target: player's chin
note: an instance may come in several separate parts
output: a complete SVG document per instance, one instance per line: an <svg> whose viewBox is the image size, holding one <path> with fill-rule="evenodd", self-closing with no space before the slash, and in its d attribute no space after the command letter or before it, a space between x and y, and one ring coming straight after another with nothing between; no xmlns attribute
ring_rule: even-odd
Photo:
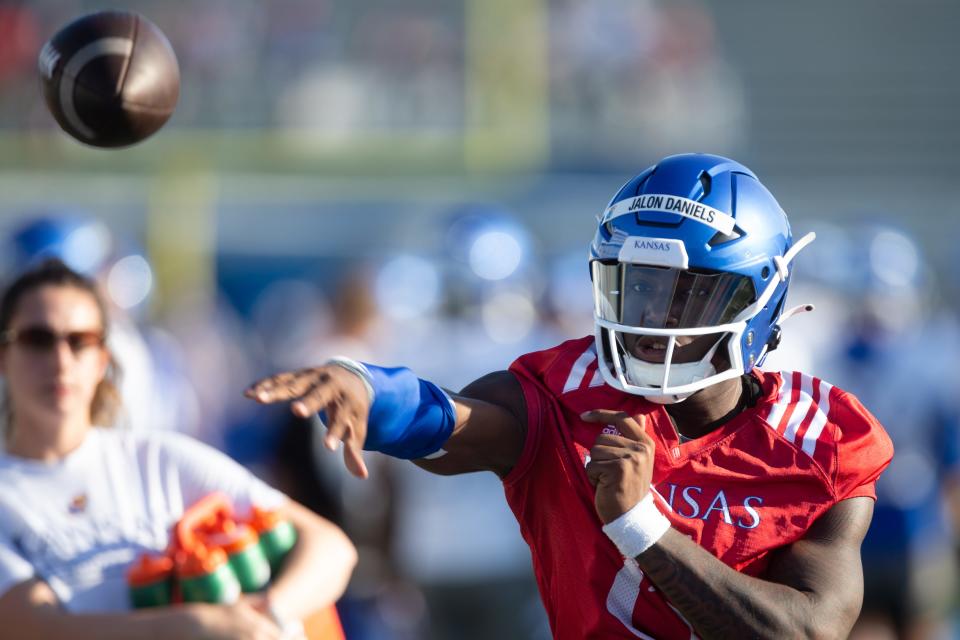
<svg viewBox="0 0 960 640"><path fill-rule="evenodd" d="M685 336L675 337L675 343L671 359L672 363L680 364L698 361L709 351L709 347L703 349L695 337ZM658 341L652 342L636 341L629 352L633 357L651 364L665 364L667 351L666 341Z"/></svg>
<svg viewBox="0 0 960 640"><path fill-rule="evenodd" d="M637 345L630 351L633 357L650 364L664 364L666 356L666 349L658 346L643 346Z"/></svg>

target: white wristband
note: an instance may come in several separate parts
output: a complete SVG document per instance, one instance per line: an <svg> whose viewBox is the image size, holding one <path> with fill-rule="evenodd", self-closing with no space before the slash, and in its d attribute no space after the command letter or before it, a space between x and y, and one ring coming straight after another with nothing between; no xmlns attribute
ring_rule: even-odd
<svg viewBox="0 0 960 640"><path fill-rule="evenodd" d="M614 543L625 558L635 558L649 548L661 538L671 526L669 520L660 512L654 502L652 491L633 507L613 521L603 526L602 530Z"/></svg>
<svg viewBox="0 0 960 640"><path fill-rule="evenodd" d="M359 377L363 383L367 392L371 407L375 398L375 392L372 385L372 376L365 366L360 362L344 356L334 356L327 360L324 364L329 365L335 365L347 370Z"/></svg>

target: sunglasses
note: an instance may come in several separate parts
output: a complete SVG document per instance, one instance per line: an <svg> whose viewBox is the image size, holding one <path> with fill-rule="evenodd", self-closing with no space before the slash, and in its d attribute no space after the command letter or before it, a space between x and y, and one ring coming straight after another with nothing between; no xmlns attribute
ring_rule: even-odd
<svg viewBox="0 0 960 640"><path fill-rule="evenodd" d="M59 333L47 327L38 326L4 332L0 341L4 344L14 344L36 352L45 352L54 350L61 340L66 342L73 353L76 354L93 347L102 347L106 341L103 331L95 330Z"/></svg>

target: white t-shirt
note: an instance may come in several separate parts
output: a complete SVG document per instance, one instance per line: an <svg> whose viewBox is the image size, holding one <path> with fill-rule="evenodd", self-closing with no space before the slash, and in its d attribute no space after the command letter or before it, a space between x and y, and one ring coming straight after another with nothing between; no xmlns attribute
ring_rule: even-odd
<svg viewBox="0 0 960 640"><path fill-rule="evenodd" d="M72 612L124 611L130 608L125 572L142 551L161 552L167 547L171 529L187 508L209 493L220 491L230 498L238 514L248 512L252 504L269 510L280 506L286 498L222 453L174 431L142 432L96 428L90 430L82 445L61 460L51 464L0 453L0 596L12 587L35 576L47 581L65 608Z"/></svg>

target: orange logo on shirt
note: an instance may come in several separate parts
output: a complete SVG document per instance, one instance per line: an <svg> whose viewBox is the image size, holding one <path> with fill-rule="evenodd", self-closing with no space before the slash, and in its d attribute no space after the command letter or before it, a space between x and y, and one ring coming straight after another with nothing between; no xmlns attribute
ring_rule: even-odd
<svg viewBox="0 0 960 640"><path fill-rule="evenodd" d="M72 514L77 514L82 513L86 510L88 499L86 494L79 494L73 498L68 507L68 511Z"/></svg>

